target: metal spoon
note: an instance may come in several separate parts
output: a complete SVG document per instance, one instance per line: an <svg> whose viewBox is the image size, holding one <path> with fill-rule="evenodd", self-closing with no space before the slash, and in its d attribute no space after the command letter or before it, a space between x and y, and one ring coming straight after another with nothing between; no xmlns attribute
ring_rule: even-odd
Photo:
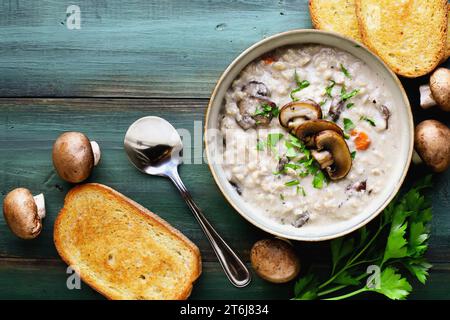
<svg viewBox="0 0 450 320"><path fill-rule="evenodd" d="M169 178L175 185L188 205L201 227L215 252L222 267L231 283L237 287L245 287L250 283L251 279L250 272L242 261L236 254L225 242L219 235L205 217L200 209L194 202L191 196L179 176L177 168L182 162L181 154L183 147L181 139L175 128L167 121L158 117L150 116L139 119L130 126L126 134L124 142L125 150L130 160L135 167L146 174L162 176Z"/></svg>

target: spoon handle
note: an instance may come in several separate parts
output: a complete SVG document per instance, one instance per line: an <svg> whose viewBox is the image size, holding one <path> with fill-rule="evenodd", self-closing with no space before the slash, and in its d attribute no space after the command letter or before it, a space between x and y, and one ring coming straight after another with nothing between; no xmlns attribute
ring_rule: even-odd
<svg viewBox="0 0 450 320"><path fill-rule="evenodd" d="M222 267L225 273L232 284L237 287L244 287L248 285L252 279L249 271L243 262L221 237L205 217L200 209L193 200L192 197L179 176L177 169L176 168L171 173L169 177L176 186L197 220L215 252Z"/></svg>

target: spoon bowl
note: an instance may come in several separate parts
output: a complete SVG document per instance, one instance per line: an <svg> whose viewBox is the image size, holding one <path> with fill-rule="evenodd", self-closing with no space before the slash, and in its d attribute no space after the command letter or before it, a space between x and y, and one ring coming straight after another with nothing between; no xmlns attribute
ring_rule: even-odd
<svg viewBox="0 0 450 320"><path fill-rule="evenodd" d="M168 122L162 118L151 116L137 119L129 128L125 136L124 147L130 161L137 169L144 173L152 175L167 176L172 169L182 163L182 159L181 154L183 147L181 139L175 128Z"/></svg>

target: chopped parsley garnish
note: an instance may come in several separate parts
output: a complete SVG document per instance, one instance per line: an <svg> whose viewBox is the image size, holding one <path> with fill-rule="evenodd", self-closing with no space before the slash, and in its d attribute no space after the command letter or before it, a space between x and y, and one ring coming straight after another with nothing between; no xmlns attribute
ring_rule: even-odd
<svg viewBox="0 0 450 320"><path fill-rule="evenodd" d="M300 139L299 139L295 136L291 134L289 136L289 143L294 146L300 149L301 149L302 152L307 149L306 148L305 145L302 143Z"/></svg>
<svg viewBox="0 0 450 320"><path fill-rule="evenodd" d="M341 99L344 101L346 101L352 98L358 94L360 90L361 89L355 89L350 92L346 92L346 88L344 87L342 87L341 92Z"/></svg>
<svg viewBox="0 0 450 320"><path fill-rule="evenodd" d="M288 163L284 165L284 168L289 168L294 170L298 170L302 168L303 167L297 164L292 163Z"/></svg>
<svg viewBox="0 0 450 320"><path fill-rule="evenodd" d="M281 200L284 201L285 200L284 195L280 193L280 195L279 195Z"/></svg>
<svg viewBox="0 0 450 320"><path fill-rule="evenodd" d="M319 103L319 104L321 107L325 105L327 101L327 99L324 100Z"/></svg>
<svg viewBox="0 0 450 320"><path fill-rule="evenodd" d="M326 95L330 97L332 97L332 90L336 83L334 82L336 81L331 80L329 85L325 88Z"/></svg>
<svg viewBox="0 0 450 320"><path fill-rule="evenodd" d="M290 158L294 158L299 156L299 153L296 151L294 146L288 146L291 145L287 140L286 142L287 149L286 153L286 157Z"/></svg>
<svg viewBox="0 0 450 320"><path fill-rule="evenodd" d="M301 183L297 180L292 180L287 182L286 181L285 186L291 187L289 186L295 186L300 184Z"/></svg>
<svg viewBox="0 0 450 320"><path fill-rule="evenodd" d="M256 149L259 151L263 151L265 149L265 145L264 141L260 140L257 141Z"/></svg>
<svg viewBox="0 0 450 320"><path fill-rule="evenodd" d="M257 116L261 115L265 117L270 118L271 116L276 117L279 115L279 110L277 106L275 105L271 105L266 103L261 105L261 109L257 108L257 109L253 115L253 116Z"/></svg>
<svg viewBox="0 0 450 320"><path fill-rule="evenodd" d="M353 107L354 105L354 103L348 103L346 106L347 109L349 109Z"/></svg>
<svg viewBox="0 0 450 320"><path fill-rule="evenodd" d="M317 170L317 171L314 176L313 181L313 187L317 189L322 189L324 184L324 181L326 181L326 178L324 174L321 170Z"/></svg>
<svg viewBox="0 0 450 320"><path fill-rule="evenodd" d="M350 135L344 132L344 136L343 134L344 138L345 139L347 140L350 139Z"/></svg>
<svg viewBox="0 0 450 320"><path fill-rule="evenodd" d="M375 121L372 119L365 116L361 116L360 119L361 120L363 120L367 122L372 126L375 127L376 125Z"/></svg>
<svg viewBox="0 0 450 320"><path fill-rule="evenodd" d="M303 187L298 185L296 189L296 193L299 194L301 193L305 198L306 194L306 193Z"/></svg>
<svg viewBox="0 0 450 320"><path fill-rule="evenodd" d="M348 132L352 130L356 127L354 123L349 119L348 118L344 118L343 121L344 126L344 130Z"/></svg>
<svg viewBox="0 0 450 320"><path fill-rule="evenodd" d="M354 152L351 152L351 158L354 159L355 159L356 155L356 151L352 151Z"/></svg>
<svg viewBox="0 0 450 320"><path fill-rule="evenodd" d="M340 67L342 72L343 72L346 77L351 79L352 78L350 74L346 68L344 67L342 63L341 62Z"/></svg>
<svg viewBox="0 0 450 320"><path fill-rule="evenodd" d="M310 86L310 82L307 80L300 80L296 71L295 69L294 78L297 86L298 87L291 91L290 96L293 101L297 101L298 99L293 95L296 93Z"/></svg>
<svg viewBox="0 0 450 320"><path fill-rule="evenodd" d="M268 133L267 144L270 147L275 147L278 142L282 139L284 135L281 133L270 133L269 135Z"/></svg>
<svg viewBox="0 0 450 320"><path fill-rule="evenodd" d="M290 169L295 171L299 178L303 178L309 175L313 175L313 186L316 188L322 188L325 181L327 181L326 177L311 155L311 151L296 137L290 134L286 138L285 144L286 148L285 156L289 159L290 162L284 164L282 170L278 169L278 172L274 172L274 175L285 174L287 169ZM271 143L268 142L268 146L275 146L282 136L277 135L270 138ZM295 179L285 183L285 186L296 186L300 184L299 180Z"/></svg>

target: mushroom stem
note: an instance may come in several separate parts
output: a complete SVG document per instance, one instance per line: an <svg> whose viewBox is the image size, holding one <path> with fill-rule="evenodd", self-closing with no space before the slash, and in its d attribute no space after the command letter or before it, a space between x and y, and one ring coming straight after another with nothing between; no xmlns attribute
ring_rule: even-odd
<svg viewBox="0 0 450 320"><path fill-rule="evenodd" d="M423 109L427 109L436 105L437 104L433 97L430 86L428 85L423 85L419 87L420 93L420 105Z"/></svg>
<svg viewBox="0 0 450 320"><path fill-rule="evenodd" d="M416 150L413 150L412 161L415 165L419 165L423 163L423 161L419 155Z"/></svg>
<svg viewBox="0 0 450 320"><path fill-rule="evenodd" d="M91 141L91 147L93 152L94 158L94 166L98 166L97 165L99 162L101 157L101 153L100 148L97 142L95 141Z"/></svg>
<svg viewBox="0 0 450 320"><path fill-rule="evenodd" d="M38 216L42 219L45 218L46 213L45 204L45 199L43 193L33 196L33 197L37 207L37 212Z"/></svg>

